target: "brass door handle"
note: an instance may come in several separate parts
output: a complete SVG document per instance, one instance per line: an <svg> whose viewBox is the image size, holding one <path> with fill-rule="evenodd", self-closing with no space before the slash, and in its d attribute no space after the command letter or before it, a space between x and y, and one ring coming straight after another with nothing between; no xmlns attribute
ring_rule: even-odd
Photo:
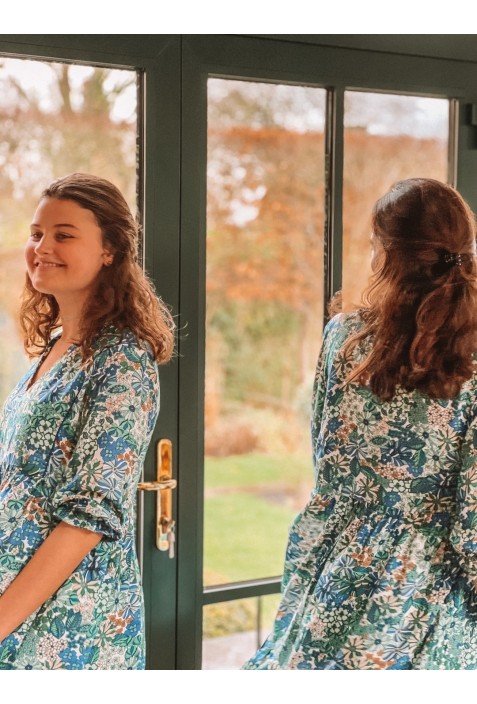
<svg viewBox="0 0 477 704"><path fill-rule="evenodd" d="M157 492L156 499L156 547L162 551L168 550L170 558L174 556L175 528L175 522L172 515L172 491L177 485L177 481L172 478L172 442L168 439L161 439L156 446L156 480L151 482L142 482L138 484L138 490L147 491L153 491Z"/></svg>
<svg viewBox="0 0 477 704"><path fill-rule="evenodd" d="M138 490L149 491L163 491L175 489L177 485L177 481L173 479L161 479L151 482L142 482L138 484Z"/></svg>

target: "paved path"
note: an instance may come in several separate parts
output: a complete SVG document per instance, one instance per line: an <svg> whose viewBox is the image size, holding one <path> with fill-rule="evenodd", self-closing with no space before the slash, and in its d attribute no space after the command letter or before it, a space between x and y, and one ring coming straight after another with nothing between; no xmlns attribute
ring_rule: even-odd
<svg viewBox="0 0 477 704"><path fill-rule="evenodd" d="M203 660L202 669L207 670L239 670L246 660L252 656L257 650L257 639L256 630L227 636L215 637L203 641Z"/></svg>

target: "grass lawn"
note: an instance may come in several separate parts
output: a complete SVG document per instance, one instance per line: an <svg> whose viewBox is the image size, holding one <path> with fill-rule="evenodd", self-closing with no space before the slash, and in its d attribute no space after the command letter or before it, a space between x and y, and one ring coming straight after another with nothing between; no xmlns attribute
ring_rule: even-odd
<svg viewBox="0 0 477 704"><path fill-rule="evenodd" d="M250 494L244 494L238 490L232 494L210 498L206 501L205 536L204 551L207 583L217 583L280 575L282 571L288 528L296 513L294 509L284 508Z"/></svg>
<svg viewBox="0 0 477 704"><path fill-rule="evenodd" d="M252 454L222 458L209 458L206 462L206 484L204 540L205 584L210 584L281 575L289 526L299 510L290 499L290 494L299 483L308 483L311 491L312 479L311 459L295 455L283 456L256 455Z"/></svg>
<svg viewBox="0 0 477 704"><path fill-rule="evenodd" d="M206 493L208 488L234 486L241 487L245 486L250 487L262 484L269 484L275 482L285 482L291 485L304 481L309 481L311 486L313 474L311 455L303 454L277 455L255 454L251 453L246 455L237 455L221 458L207 457L205 463L205 479Z"/></svg>

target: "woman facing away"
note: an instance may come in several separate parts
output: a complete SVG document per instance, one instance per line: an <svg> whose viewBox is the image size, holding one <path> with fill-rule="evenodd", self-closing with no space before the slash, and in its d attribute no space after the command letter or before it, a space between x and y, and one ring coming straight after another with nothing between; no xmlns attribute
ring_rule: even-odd
<svg viewBox="0 0 477 704"><path fill-rule="evenodd" d="M435 180L419 178L397 182L375 205L373 215L373 278L364 308L332 318L326 327L314 385L312 435L316 483L309 502L292 524L287 548L281 601L271 635L244 667L248 669L477 669L477 374L474 357L477 345L477 275L474 218L468 206L454 189Z"/></svg>
<svg viewBox="0 0 477 704"><path fill-rule="evenodd" d="M171 358L174 322L137 263L138 229L121 192L109 181L77 172L54 182L42 193L25 250L27 271L21 314L26 350L40 356L6 400L0 419L0 669L144 669L143 597L135 546L135 505L137 484L159 409L158 365Z"/></svg>

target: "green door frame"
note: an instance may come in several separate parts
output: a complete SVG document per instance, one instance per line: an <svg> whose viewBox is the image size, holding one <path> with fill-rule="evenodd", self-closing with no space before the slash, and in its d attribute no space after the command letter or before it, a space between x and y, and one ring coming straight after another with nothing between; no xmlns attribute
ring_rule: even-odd
<svg viewBox="0 0 477 704"><path fill-rule="evenodd" d="M174 315L179 311L180 138L180 62L181 40L179 35L119 36L102 36L99 41L97 35L0 35L0 54L19 58L46 59L138 70L140 79L138 117L140 133L138 163L140 198L144 228L144 262L146 270L163 298L172 308ZM174 669L176 644L176 561L168 559L167 553L160 553L155 546L155 496L148 492L139 497L140 512L138 516L139 552L142 557L143 579L146 607L147 669ZM161 413L145 463L144 480L155 480L154 450L155 441L161 437L170 438L177 449L178 427L178 365L176 360L161 370ZM39 191L46 185L38 184Z"/></svg>
<svg viewBox="0 0 477 704"><path fill-rule="evenodd" d="M142 152L145 235L145 265L158 290L179 317L178 358L161 371L162 412L153 438L169 437L173 442L178 483L175 508L178 528L176 561L169 560L154 548L154 502L151 496L144 497L143 579L146 602L149 669L199 669L201 664L202 606L207 603L278 591L277 580L261 580L203 592L202 576L205 299L206 176L207 146L207 78L213 76L317 86L328 88L326 147L327 201L325 275L326 296L341 286L343 146L343 114L344 92L347 88L452 98L461 108L454 124L459 126L460 141L451 140L459 155L452 168L458 187L476 210L477 149L471 107L477 100L477 59L441 58L412 51L413 35L404 35L401 48L397 37L388 52L382 35L361 36L359 48L346 47L357 38L341 36L333 47L333 36L154 35L105 35L99 44L97 35L0 35L0 55L68 61L139 70L142 75L144 103ZM146 458L145 479L155 477L153 451ZM441 38L447 46L446 56L452 55L453 39L451 35Z"/></svg>
<svg viewBox="0 0 477 704"><path fill-rule="evenodd" d="M206 190L207 134L207 81L210 76L316 86L328 88L326 147L327 212L325 227L325 299L341 287L342 229L343 136L344 91L350 89L420 95L452 99L451 173L457 175L457 183L473 206L477 207L477 194L472 183L472 174L477 174L477 163L472 149L474 137L473 127L458 152L466 158L456 160L457 144L454 127L458 105L477 101L477 61L409 55L409 36L402 51L386 52L378 41L378 50L373 50L373 36L368 37L369 50L346 48L346 37L340 47L315 44L312 37L303 42L295 35L294 40L277 36L187 35L183 37L182 70L181 285L181 314L188 325L188 334L181 345L179 401L180 453L182 468L182 490L179 496L179 549L188 559L179 562L178 597L178 645L177 668L193 669L201 667L202 608L205 604L278 592L278 581L268 579L204 589L202 579L203 549L202 545L204 469L203 449L204 427ZM465 125L461 110L460 129Z"/></svg>

